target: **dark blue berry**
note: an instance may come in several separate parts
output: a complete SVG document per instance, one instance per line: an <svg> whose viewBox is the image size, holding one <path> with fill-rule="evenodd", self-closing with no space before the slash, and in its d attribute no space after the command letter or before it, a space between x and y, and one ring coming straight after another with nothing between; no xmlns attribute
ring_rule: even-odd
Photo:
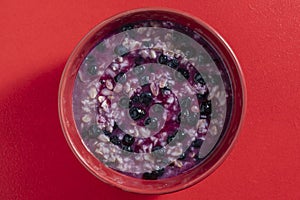
<svg viewBox="0 0 300 200"><path fill-rule="evenodd" d="M114 51L116 55L121 56L122 56L128 53L129 51L126 47L122 45L119 45L115 47Z"/></svg>
<svg viewBox="0 0 300 200"><path fill-rule="evenodd" d="M102 132L102 130L96 125L91 125L88 130L88 136L94 138L98 137Z"/></svg>
<svg viewBox="0 0 300 200"><path fill-rule="evenodd" d="M134 27L135 26L131 24L127 24L127 25L122 26L121 31L124 32L122 31L127 31L133 29Z"/></svg>
<svg viewBox="0 0 300 200"><path fill-rule="evenodd" d="M135 58L134 61L137 66L143 64L144 62L144 58L140 56L139 56Z"/></svg>
<svg viewBox="0 0 300 200"><path fill-rule="evenodd" d="M193 141L191 145L192 147L196 148L200 148L203 142L203 140L199 139L197 139Z"/></svg>
<svg viewBox="0 0 300 200"><path fill-rule="evenodd" d="M179 160L184 160L186 157L186 153L183 153L183 155L182 153L178 159Z"/></svg>
<svg viewBox="0 0 300 200"><path fill-rule="evenodd" d="M206 92L202 94L200 93L197 94L197 96L198 100L202 101L207 99L207 98L209 94L209 93L207 90Z"/></svg>
<svg viewBox="0 0 300 200"><path fill-rule="evenodd" d="M168 66L174 69L178 67L179 65L179 63L177 59L173 59L167 62L167 66Z"/></svg>
<svg viewBox="0 0 300 200"><path fill-rule="evenodd" d="M145 172L142 177L143 179L150 180L155 180L159 177L163 175L164 171L164 168L163 168L159 170L155 170L150 173L149 172Z"/></svg>
<svg viewBox="0 0 300 200"><path fill-rule="evenodd" d="M175 137L175 135L169 135L167 138L167 144L169 144Z"/></svg>
<svg viewBox="0 0 300 200"><path fill-rule="evenodd" d="M194 79L196 83L200 83L201 85L205 85L206 84L203 78L199 72L196 72L194 76Z"/></svg>
<svg viewBox="0 0 300 200"><path fill-rule="evenodd" d="M167 64L168 60L168 57L167 56L162 54L162 55L159 56L158 61L160 64Z"/></svg>
<svg viewBox="0 0 300 200"><path fill-rule="evenodd" d="M135 139L135 138L128 134L126 134L123 136L122 143L123 145L130 146L134 143Z"/></svg>
<svg viewBox="0 0 300 200"><path fill-rule="evenodd" d="M139 100L141 104L148 106L152 101L152 94L149 92L144 92L140 94Z"/></svg>
<svg viewBox="0 0 300 200"><path fill-rule="evenodd" d="M121 72L114 77L115 82L117 82L124 83L126 79L126 76L124 72Z"/></svg>
<svg viewBox="0 0 300 200"><path fill-rule="evenodd" d="M137 95L133 95L133 98L132 96L131 100L133 103L138 103L139 101L139 96Z"/></svg>
<svg viewBox="0 0 300 200"><path fill-rule="evenodd" d="M200 114L203 115L210 115L212 111L212 107L210 99L209 101L202 102L200 108Z"/></svg>
<svg viewBox="0 0 300 200"><path fill-rule="evenodd" d="M122 148L122 150L129 152L133 152L133 150L131 146L129 146L123 145Z"/></svg>
<svg viewBox="0 0 300 200"><path fill-rule="evenodd" d="M145 115L146 114L144 110L141 109L136 107L132 107L131 109L130 107L129 113L130 117L134 120L137 120L143 118Z"/></svg>
<svg viewBox="0 0 300 200"><path fill-rule="evenodd" d="M110 136L112 134L108 131L104 130L102 130L103 132L106 136Z"/></svg>
<svg viewBox="0 0 300 200"><path fill-rule="evenodd" d="M184 69L185 68L180 68L176 70L186 79L188 79L190 75L189 74L188 70Z"/></svg>
<svg viewBox="0 0 300 200"><path fill-rule="evenodd" d="M121 142L118 137L119 136L114 135L110 137L110 141L112 144L119 145L121 144Z"/></svg>

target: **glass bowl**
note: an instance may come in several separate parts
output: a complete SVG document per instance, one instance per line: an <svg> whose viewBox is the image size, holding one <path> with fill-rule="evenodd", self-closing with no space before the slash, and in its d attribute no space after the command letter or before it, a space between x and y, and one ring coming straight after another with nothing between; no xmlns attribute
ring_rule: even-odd
<svg viewBox="0 0 300 200"><path fill-rule="evenodd" d="M169 9L147 8L124 12L100 23L87 34L76 47L67 62L61 78L59 93L59 115L62 128L67 141L73 152L81 162L91 173L104 182L127 191L145 194L159 194L168 193L184 189L197 183L209 175L222 163L232 147L238 135L244 115L246 102L246 95L244 79L240 66L232 50L220 35L204 22L186 13ZM149 110L133 106L149 105L146 101L155 102L161 102L164 95L169 95L163 107L163 111L168 116L175 112L177 117L173 122L168 118L162 116L158 119L146 114ZM114 105L120 106L120 93L127 93L125 107L113 110ZM138 143L148 140L155 141L155 137L162 139L145 147L144 151ZM150 100L137 93L148 89L150 93ZM118 135L113 137L115 129L120 130L123 140ZM141 70L149 70L149 76L139 74ZM150 160L163 150L164 154L155 160ZM188 109L183 110L188 98L191 105ZM176 129L176 135L168 135L170 129ZM126 161L132 165L127 168L120 164ZM127 70L116 75L114 71L120 72L122 67ZM134 103L134 95L139 97L138 103ZM120 112L125 112L126 116L118 117ZM133 88L125 88L128 81ZM135 132L131 132L130 127L137 127ZM157 130L153 132L150 125L154 125ZM114 124L108 125L111 119L115 119ZM108 103L104 108L103 97ZM179 132L185 136L181 141ZM135 78L138 82L137 87L132 86L136 83ZM170 80L164 76L173 76ZM105 109L113 109L108 111L104 114ZM170 112L171 104L174 111ZM140 124L144 120L145 126Z"/></svg>

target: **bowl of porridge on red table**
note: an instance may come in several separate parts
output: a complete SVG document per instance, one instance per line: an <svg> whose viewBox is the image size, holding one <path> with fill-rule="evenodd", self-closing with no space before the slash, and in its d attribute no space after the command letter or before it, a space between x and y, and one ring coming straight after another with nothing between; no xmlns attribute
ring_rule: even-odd
<svg viewBox="0 0 300 200"><path fill-rule="evenodd" d="M244 116L246 99L244 79L238 61L230 48L221 36L209 26L200 20L182 12L165 9L139 9L122 13L100 23L85 36L73 51L64 69L59 90L59 112L62 128L67 141L76 156L89 171L102 181L127 191L146 194L159 194L177 191L188 187L202 180L214 171L223 161L237 137Z"/></svg>

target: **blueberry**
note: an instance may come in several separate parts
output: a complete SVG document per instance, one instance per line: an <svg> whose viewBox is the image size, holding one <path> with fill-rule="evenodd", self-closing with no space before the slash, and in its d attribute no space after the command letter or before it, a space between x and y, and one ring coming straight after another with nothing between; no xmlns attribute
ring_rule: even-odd
<svg viewBox="0 0 300 200"><path fill-rule="evenodd" d="M114 122L113 130L115 130L119 128L116 122Z"/></svg>
<svg viewBox="0 0 300 200"><path fill-rule="evenodd" d="M178 159L179 160L184 160L186 157L186 153L183 153L183 155L182 153Z"/></svg>
<svg viewBox="0 0 300 200"><path fill-rule="evenodd" d="M98 67L95 65L89 65L87 68L87 72L91 75L96 75L97 73Z"/></svg>
<svg viewBox="0 0 300 200"><path fill-rule="evenodd" d="M202 101L207 99L207 98L209 94L208 90L207 92L206 90L205 93L201 94L202 93L198 93L197 96L198 100Z"/></svg>
<svg viewBox="0 0 300 200"><path fill-rule="evenodd" d="M135 26L131 24L127 24L127 25L122 26L121 31L124 32L122 31L127 31L133 29L134 27Z"/></svg>
<svg viewBox="0 0 300 200"><path fill-rule="evenodd" d="M144 58L141 56L137 56L139 57L136 57L134 61L136 65L140 65L144 63Z"/></svg>
<svg viewBox="0 0 300 200"><path fill-rule="evenodd" d="M145 92L141 93L141 94L139 98L140 103L147 106L152 102L152 94L149 92Z"/></svg>
<svg viewBox="0 0 300 200"><path fill-rule="evenodd" d="M169 135L167 138L167 144L169 144L175 137L175 135Z"/></svg>
<svg viewBox="0 0 300 200"><path fill-rule="evenodd" d="M143 179L150 180L155 180L159 177L163 175L164 171L164 168L157 170L155 170L153 171L149 173L150 172L145 172L142 177Z"/></svg>
<svg viewBox="0 0 300 200"><path fill-rule="evenodd" d="M114 135L110 137L110 141L112 144L119 145L121 144L121 142L118 137L119 136Z"/></svg>
<svg viewBox="0 0 300 200"><path fill-rule="evenodd" d="M126 146L130 146L134 143L135 139L135 138L128 134L126 134L123 136L122 143L122 144Z"/></svg>
<svg viewBox="0 0 300 200"><path fill-rule="evenodd" d="M117 45L114 50L115 54L119 56L122 56L128 53L129 50L124 46L122 45Z"/></svg>
<svg viewBox="0 0 300 200"><path fill-rule="evenodd" d="M145 121L144 123L146 127L152 130L155 130L158 126L157 118L152 118L148 117Z"/></svg>
<svg viewBox="0 0 300 200"><path fill-rule="evenodd" d="M189 74L188 70L184 69L185 68L180 68L176 70L186 79L188 79L190 75Z"/></svg>
<svg viewBox="0 0 300 200"><path fill-rule="evenodd" d="M96 125L91 125L88 130L88 136L93 137L91 138L95 138L99 136L102 132L102 130Z"/></svg>
<svg viewBox="0 0 300 200"><path fill-rule="evenodd" d="M193 141L191 145L192 147L196 148L200 148L203 142L203 140L199 139L197 139Z"/></svg>
<svg viewBox="0 0 300 200"><path fill-rule="evenodd" d="M132 99L130 100L134 103L138 103L139 101L139 96L137 95L133 95Z"/></svg>
<svg viewBox="0 0 300 200"><path fill-rule="evenodd" d="M160 64L167 64L168 60L168 57L167 56L162 54L162 55L159 56L158 61Z"/></svg>
<svg viewBox="0 0 300 200"><path fill-rule="evenodd" d="M212 107L210 99L209 101L202 102L200 108L200 114L203 115L210 115L212 111Z"/></svg>
<svg viewBox="0 0 300 200"><path fill-rule="evenodd" d="M136 75L140 75L144 73L145 69L146 68L142 65L137 65L139 66L135 66L133 69L133 73Z"/></svg>
<svg viewBox="0 0 300 200"><path fill-rule="evenodd" d="M121 72L114 77L115 82L117 82L124 83L126 79L126 76L124 72Z"/></svg>
<svg viewBox="0 0 300 200"><path fill-rule="evenodd" d="M143 118L145 115L146 114L144 110L141 109L136 107L132 107L131 109L130 107L129 113L130 117L134 120L137 120Z"/></svg>
<svg viewBox="0 0 300 200"><path fill-rule="evenodd" d="M119 101L119 106L123 108L127 108L131 107L128 105L130 105L129 101L130 103L130 99L127 97L121 97Z"/></svg>
<svg viewBox="0 0 300 200"><path fill-rule="evenodd" d="M179 65L179 63L177 59L173 59L167 62L167 66L168 66L174 69L178 67Z"/></svg>
<svg viewBox="0 0 300 200"><path fill-rule="evenodd" d="M200 83L201 85L205 85L206 84L203 78L199 72L196 72L194 76L194 79L196 83Z"/></svg>
<svg viewBox="0 0 300 200"><path fill-rule="evenodd" d="M102 130L103 132L106 136L110 136L112 134L108 131L104 130Z"/></svg>
<svg viewBox="0 0 300 200"><path fill-rule="evenodd" d="M128 146L124 145L123 147L122 145L122 150L129 152L133 152L133 150L131 146Z"/></svg>

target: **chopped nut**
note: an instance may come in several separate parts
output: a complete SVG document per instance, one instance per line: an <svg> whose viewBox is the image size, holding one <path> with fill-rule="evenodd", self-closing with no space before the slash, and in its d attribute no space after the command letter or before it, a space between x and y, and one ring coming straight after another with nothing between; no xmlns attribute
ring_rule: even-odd
<svg viewBox="0 0 300 200"><path fill-rule="evenodd" d="M86 123L90 122L91 121L91 117L89 115L85 115L82 117L82 121Z"/></svg>
<svg viewBox="0 0 300 200"><path fill-rule="evenodd" d="M209 130L210 130L210 134L214 136L217 135L217 127L216 126L212 126Z"/></svg>
<svg viewBox="0 0 300 200"><path fill-rule="evenodd" d="M175 160L174 163L174 165L181 168L183 165L184 164L180 161L179 160Z"/></svg>
<svg viewBox="0 0 300 200"><path fill-rule="evenodd" d="M90 95L90 98L94 99L97 95L97 91L95 87L94 87L90 88L90 90L88 91L89 97Z"/></svg>
<svg viewBox="0 0 300 200"><path fill-rule="evenodd" d="M109 137L103 134L100 134L98 138L99 140L106 143L110 141Z"/></svg>
<svg viewBox="0 0 300 200"><path fill-rule="evenodd" d="M107 89L112 90L113 89L113 85L111 80L109 79L105 81L107 82L105 83L107 88Z"/></svg>
<svg viewBox="0 0 300 200"><path fill-rule="evenodd" d="M155 83L153 81L150 85L150 89L153 95L156 96L159 94L159 89Z"/></svg>
<svg viewBox="0 0 300 200"><path fill-rule="evenodd" d="M105 99L105 97L103 96L99 96L98 99L98 100L101 104Z"/></svg>

